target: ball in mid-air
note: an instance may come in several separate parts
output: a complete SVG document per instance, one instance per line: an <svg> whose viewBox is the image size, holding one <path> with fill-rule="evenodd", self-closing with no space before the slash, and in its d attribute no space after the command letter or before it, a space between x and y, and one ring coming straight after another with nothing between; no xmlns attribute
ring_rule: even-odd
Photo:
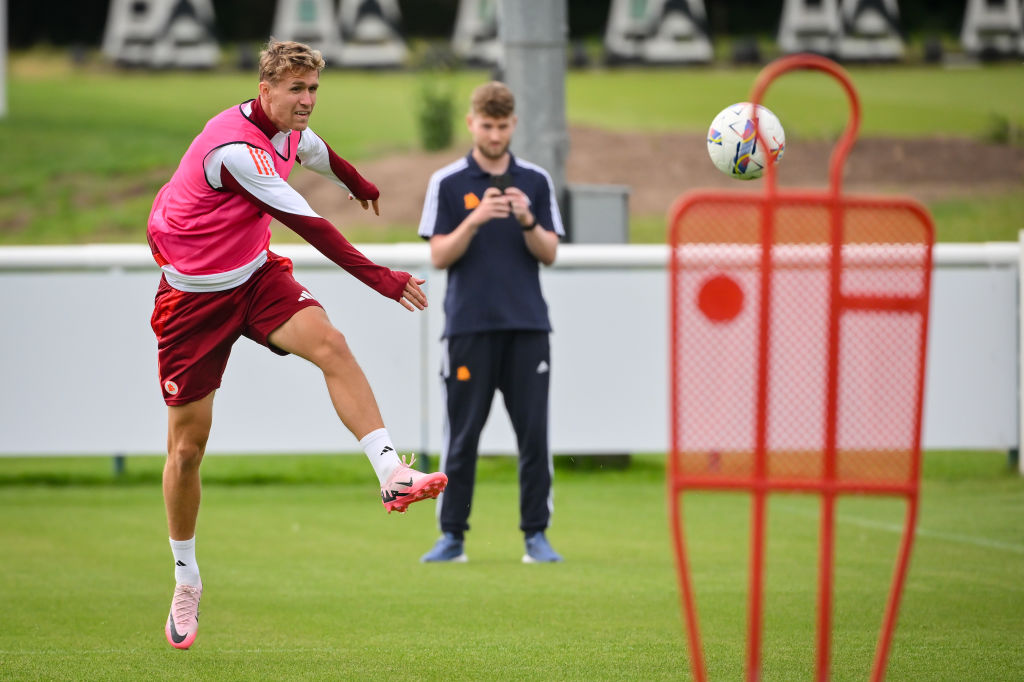
<svg viewBox="0 0 1024 682"><path fill-rule="evenodd" d="M713 119L707 135L707 149L713 163L719 170L733 178L746 180L760 178L768 162L769 155L777 162L782 158L785 147L785 133L779 120L768 108L758 105L756 115L761 134L767 145L767 152L755 133L755 124L752 103L742 102L725 108Z"/></svg>

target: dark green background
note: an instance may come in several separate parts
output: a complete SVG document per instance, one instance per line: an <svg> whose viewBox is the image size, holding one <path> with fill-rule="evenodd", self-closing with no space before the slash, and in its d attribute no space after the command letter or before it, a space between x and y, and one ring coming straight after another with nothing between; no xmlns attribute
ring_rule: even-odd
<svg viewBox="0 0 1024 682"><path fill-rule="evenodd" d="M40 0L8 3L10 42L11 47L22 48L39 43L62 45L97 45L101 42L110 0ZM775 34L783 3L777 0L752 3L747 0L704 0L713 34L745 35L750 34ZM271 30L276 0L213 0L219 38L225 42L265 40ZM959 35L965 6L964 0L898 0L901 29L907 33L941 33ZM459 0L399 0L405 35L427 38L443 38L451 35ZM603 35L611 0L568 0L570 38L580 38Z"/></svg>

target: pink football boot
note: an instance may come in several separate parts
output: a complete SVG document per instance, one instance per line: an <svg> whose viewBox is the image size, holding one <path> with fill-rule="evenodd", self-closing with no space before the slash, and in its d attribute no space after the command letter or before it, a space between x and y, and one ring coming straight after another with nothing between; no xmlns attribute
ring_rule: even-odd
<svg viewBox="0 0 1024 682"><path fill-rule="evenodd" d="M381 488L381 497L385 508L389 513L392 511L405 512L410 504L421 500L437 498L447 485L447 476L443 473L426 474L411 468L415 461L414 453L407 464L403 456L401 465L394 471L387 481Z"/></svg>
<svg viewBox="0 0 1024 682"><path fill-rule="evenodd" d="M170 611L165 628L165 632L168 642L174 647L180 649L188 649L195 640L198 626L198 609L203 587L197 587L178 584L175 589Z"/></svg>

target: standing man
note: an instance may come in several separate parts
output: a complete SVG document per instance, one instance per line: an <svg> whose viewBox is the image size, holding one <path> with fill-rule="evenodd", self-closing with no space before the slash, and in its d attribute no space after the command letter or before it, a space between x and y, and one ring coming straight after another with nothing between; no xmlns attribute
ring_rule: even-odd
<svg viewBox="0 0 1024 682"><path fill-rule="evenodd" d="M168 454L163 476L163 489L177 582L164 632L171 646L186 650L195 640L202 584L195 556L195 531L200 500L200 467L212 422L213 402L233 344L242 334L282 356L292 353L315 364L323 372L332 403L341 421L359 440L378 477L385 510L404 512L412 502L437 497L447 484L445 474L421 474L397 455L367 380L346 343L313 295L293 278L291 261L269 251L271 217L279 220L360 281L411 311L427 306L420 279L375 264L353 247L332 224L315 213L285 181L297 161L348 189L350 195L379 215L379 191L308 128L324 63L320 53L301 43L271 41L261 55L257 98L232 107L212 118L190 145L172 178L156 195L148 224L148 241L162 272L151 323L158 341L159 380L168 409Z"/></svg>
<svg viewBox="0 0 1024 682"><path fill-rule="evenodd" d="M508 149L516 124L513 93L502 82L489 82L474 90L466 122L474 144L470 154L434 173L428 187L419 230L420 237L429 239L433 266L448 269L442 360L442 374L446 400L445 441L440 460L450 482L437 507L442 536L421 560L425 562L465 562L464 543L472 501L479 441L496 389L502 393L519 447L520 527L525 537L524 563L562 561L545 537L552 510L552 461L548 446L548 402L550 363L548 310L540 288L539 263L551 265L555 260L560 236L564 233L551 178L545 169L512 156Z"/></svg>

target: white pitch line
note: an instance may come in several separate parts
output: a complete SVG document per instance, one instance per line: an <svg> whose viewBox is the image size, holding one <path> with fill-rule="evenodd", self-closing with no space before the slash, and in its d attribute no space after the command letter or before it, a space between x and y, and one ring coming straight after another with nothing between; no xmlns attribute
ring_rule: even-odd
<svg viewBox="0 0 1024 682"><path fill-rule="evenodd" d="M1004 542L983 537L961 535L930 530L919 525L917 529L917 536L922 537L1009 552L1016 554L1024 555L1024 545ZM890 532L897 534L902 534L904 529L903 525L875 521L868 519L841 514L837 514L836 518L841 523ZM818 517L817 513L782 505L776 507L786 511L810 517Z"/></svg>

